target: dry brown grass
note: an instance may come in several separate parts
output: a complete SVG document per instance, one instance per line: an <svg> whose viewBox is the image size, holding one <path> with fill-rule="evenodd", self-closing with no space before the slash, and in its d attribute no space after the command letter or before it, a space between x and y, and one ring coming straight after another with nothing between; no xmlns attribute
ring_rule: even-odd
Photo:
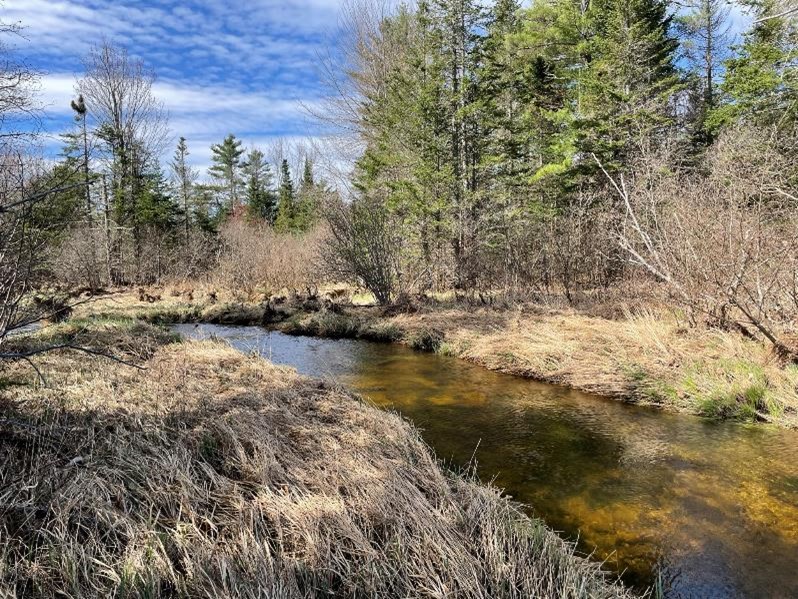
<svg viewBox="0 0 798 599"><path fill-rule="evenodd" d="M289 333L337 337L357 337L388 341L402 341L420 349L434 350L453 355L493 370L567 386L622 400L719 418L769 422L798 429L798 365L785 365L767 345L728 331L687 326L684 321L665 309L621 313L618 318L609 319L567 310L524 305L514 309L466 308L450 303L426 304L416 313L384 317L378 307L349 307L340 314L299 312L281 327ZM154 303L139 301L134 292L114 294L77 308L76 315L100 314L113 317L122 316L160 322L200 321L255 325L261 321L261 301L235 302L227 292L195 289L190 303L172 287L159 290L162 299ZM209 304L209 292L219 299Z"/></svg>
<svg viewBox="0 0 798 599"><path fill-rule="evenodd" d="M486 311L457 311L399 316L393 319L394 325L407 332L430 326L443 332L445 341L441 350L495 370L555 383L615 398L716 417L767 421L798 428L798 367L783 364L766 344L746 339L739 334L710 329L687 328L673 316L666 313L643 313L616 320L585 316L572 311L548 311L537 314Z"/></svg>
<svg viewBox="0 0 798 599"><path fill-rule="evenodd" d="M93 358L61 353L42 356L39 365L51 382L51 389L38 386L21 364L5 372L5 390L0 426L0 596L123 597L186 596L225 597L616 597L630 594L604 577L595 565L573 555L571 547L489 487L442 470L413 427L399 417L379 410L342 391L210 341L165 345L150 358L144 372ZM106 322L104 334L124 349L135 324L115 330Z"/></svg>

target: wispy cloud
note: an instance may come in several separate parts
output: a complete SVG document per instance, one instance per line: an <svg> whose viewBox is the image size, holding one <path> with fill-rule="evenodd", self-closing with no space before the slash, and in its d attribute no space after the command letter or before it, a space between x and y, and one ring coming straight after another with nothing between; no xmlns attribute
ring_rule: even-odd
<svg viewBox="0 0 798 599"><path fill-rule="evenodd" d="M278 136L318 136L318 126L308 122L303 106L317 106L320 95L318 56L324 52L328 39L335 35L340 0L253 0L232 4L227 0L4 0L1 18L6 22L20 22L26 29L18 50L35 67L46 73L42 81L42 101L46 108L45 121L52 134L65 130L70 123L69 101L74 93L74 84L82 69L81 61L93 44L108 40L125 46L131 54L143 60L159 77L153 91L169 110L171 131L199 145L218 141L230 131L246 140L268 140ZM199 146L196 159L201 160Z"/></svg>
<svg viewBox="0 0 798 599"><path fill-rule="evenodd" d="M267 91L257 92L216 85L201 86L186 82L158 80L153 87L153 95L163 103L170 117L169 124L174 136L186 136L192 149L192 162L198 167L206 167L209 161L210 145L218 142L229 133L234 133L248 145L264 145L277 138L316 137L321 133L317 124L309 121L307 109L318 105L319 99L311 97L293 99ZM51 123L60 131L66 128L72 113L69 104L75 93L76 76L68 73L48 74L42 78L41 98Z"/></svg>

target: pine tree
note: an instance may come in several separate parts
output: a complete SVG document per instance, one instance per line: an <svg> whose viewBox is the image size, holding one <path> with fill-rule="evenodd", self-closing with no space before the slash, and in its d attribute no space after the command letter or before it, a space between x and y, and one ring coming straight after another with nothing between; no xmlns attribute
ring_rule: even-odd
<svg viewBox="0 0 798 599"><path fill-rule="evenodd" d="M278 194L278 213L275 222L275 227L278 231L285 232L294 232L296 227L297 209L295 193L291 177L289 165L287 160L283 159L281 166L280 184Z"/></svg>
<svg viewBox="0 0 798 599"><path fill-rule="evenodd" d="M272 188L273 178L270 166L265 160L264 153L257 149L252 149L247 156L242 168L246 186L246 194L247 210L250 217L264 220L270 223L274 222L277 210L277 198Z"/></svg>
<svg viewBox="0 0 798 599"><path fill-rule="evenodd" d="M68 223L81 220L85 217L86 205L83 185L85 181L81 166L83 161L82 134L75 132L70 132L61 135L63 142L59 160L33 183L43 189L58 190L49 194L45 201L36 204L32 213L33 226L45 230L50 229L53 222ZM61 235L64 231L54 230L53 235Z"/></svg>
<svg viewBox="0 0 798 599"><path fill-rule="evenodd" d="M241 183L241 157L246 151L241 147L242 143L233 134L229 134L221 144L216 144L211 147L213 164L209 169L209 174L214 178L221 181L221 188L226 199L222 204L226 210L234 210L241 205L241 200L239 190Z"/></svg>

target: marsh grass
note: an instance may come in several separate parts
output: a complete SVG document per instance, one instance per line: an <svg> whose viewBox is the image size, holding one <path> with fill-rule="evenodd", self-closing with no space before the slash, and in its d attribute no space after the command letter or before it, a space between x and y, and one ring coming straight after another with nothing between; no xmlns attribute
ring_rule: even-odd
<svg viewBox="0 0 798 599"><path fill-rule="evenodd" d="M403 333L400 328L389 322L379 320L372 317L349 314L342 314L321 311L313 314L299 313L290 318L280 326L280 331L294 335L307 335L338 339L348 338L368 340L378 342L397 342L402 340Z"/></svg>
<svg viewBox="0 0 798 599"><path fill-rule="evenodd" d="M0 431L0 596L75 597L439 597L623 597L632 595L592 563L573 554L574 548L487 485L442 469L415 429L399 416L376 409L343 390L309 379L256 357L245 356L220 343L206 341L162 345L149 358L145 372L63 352L43 355L39 364L54 384L47 389L31 384L5 389ZM124 341L132 331L158 333L131 321L103 322L94 333L89 325L71 323L66 333ZM11 367L14 376L34 380L21 363ZM132 353L146 355L148 345Z"/></svg>
<svg viewBox="0 0 798 599"><path fill-rule="evenodd" d="M386 317L371 307L352 307L336 312L289 312L278 326L286 333L338 338L357 338L377 341L402 342L422 351L435 351L467 360L493 370L562 385L626 401L722 419L769 422L798 429L798 366L784 364L767 346L730 331L686 327L677 313L648 310L626 311L613 320L574 312L527 305L515 310L468 309L454 305L430 303L414 313ZM156 322L200 321L227 324L258 324L262 300L236 304L220 292L218 305L206 302L207 294L194 293L195 304L186 304L184 297L166 297L157 304L142 304L129 294L119 294L106 299L92 309L107 315L130 316Z"/></svg>

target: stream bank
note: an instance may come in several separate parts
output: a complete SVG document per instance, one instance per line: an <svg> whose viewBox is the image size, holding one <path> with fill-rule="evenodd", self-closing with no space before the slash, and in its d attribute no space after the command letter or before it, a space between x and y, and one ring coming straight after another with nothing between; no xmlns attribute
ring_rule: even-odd
<svg viewBox="0 0 798 599"><path fill-rule="evenodd" d="M414 423L439 457L458 469L475 467L482 480L491 480L568 539L579 541L579 549L623 577L624 581L640 590L659 582L667 597L760 597L763 587L776 597L798 596L798 432L753 424L718 422L690 415L665 412L493 372L452 357L414 351L400 344L290 336L260 327L178 325L174 330L192 338L225 340L244 353L297 368L301 373L332 380L365 395L379 407L400 412Z"/></svg>
<svg viewBox="0 0 798 599"><path fill-rule="evenodd" d="M573 547L491 487L442 468L413 426L399 416L378 409L349 392L254 356L247 356L218 341L176 343L177 337L155 326L131 319L82 318L43 328L37 333L14 340L20 350L64 342L107 352L118 360L63 349L36 355L37 372L23 361L6 364L1 374L0 475L4 497L0 510L0 595L48 597L168 596L269 597L284 599L337 596L402 597L461 597L626 598L634 595L591 561L574 555Z"/></svg>
<svg viewBox="0 0 798 599"><path fill-rule="evenodd" d="M142 293L124 290L81 305L75 312L112 317L130 317L159 323L192 322L234 325L266 325L290 334L396 342L420 349L458 357L491 370L560 385L630 403L654 406L666 411L698 414L712 419L774 424L786 428L798 428L798 366L782 364L767 346L729 331L685 328L673 315L645 313L613 320L526 304L510 311L428 302L411 313L387 314L378 307L357 306L340 299L269 296L253 301L239 301L229 294L215 290L161 289Z"/></svg>

